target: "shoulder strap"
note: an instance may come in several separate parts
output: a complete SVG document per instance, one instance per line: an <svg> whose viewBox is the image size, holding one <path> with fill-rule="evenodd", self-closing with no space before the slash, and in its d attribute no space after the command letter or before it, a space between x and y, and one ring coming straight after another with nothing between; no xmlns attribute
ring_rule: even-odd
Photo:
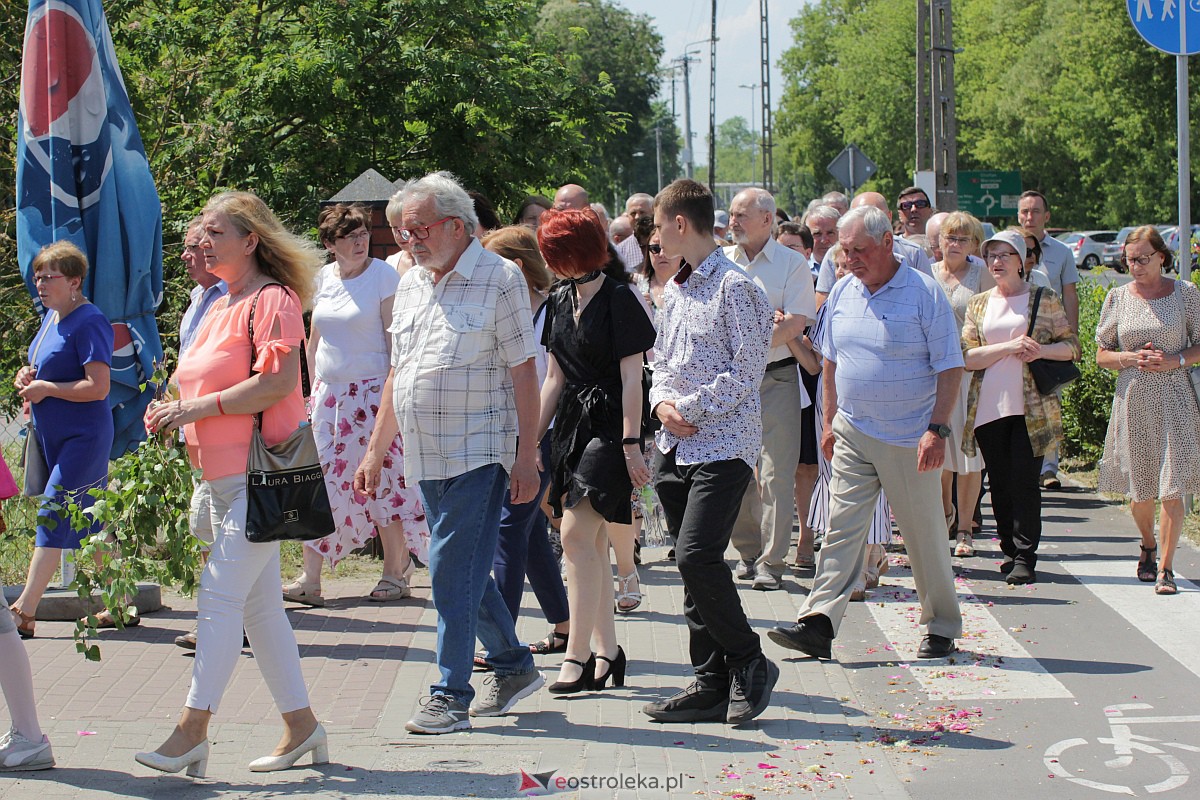
<svg viewBox="0 0 1200 800"><path fill-rule="evenodd" d="M1181 323L1183 327L1185 343L1184 349L1190 348L1193 344L1188 329L1186 300L1181 289L1181 280L1174 280L1173 294L1178 298L1181 316Z"/></svg>
<svg viewBox="0 0 1200 800"><path fill-rule="evenodd" d="M258 300L267 286L279 286L286 291L287 287L278 282L270 282L263 285L256 294L252 301L248 319L248 331L251 350L251 368L250 375L254 374L253 366L257 359L257 352L254 339L254 316ZM306 356L305 341L302 334L300 345L300 363L302 394L305 398L311 395L311 389Z"/></svg>
<svg viewBox="0 0 1200 800"><path fill-rule="evenodd" d="M541 317L545 312L548 300L543 300L539 307L535 312L533 316L533 325L536 326L538 322Z"/></svg>
<svg viewBox="0 0 1200 800"><path fill-rule="evenodd" d="M1030 319L1027 332L1027 336L1032 336L1041 298L1045 287L1038 287L1034 297L1030 315Z"/></svg>
<svg viewBox="0 0 1200 800"><path fill-rule="evenodd" d="M30 361L31 365L35 362L39 351L47 330L47 326L41 326L34 346L33 351ZM57 316L57 311L48 312Z"/></svg>

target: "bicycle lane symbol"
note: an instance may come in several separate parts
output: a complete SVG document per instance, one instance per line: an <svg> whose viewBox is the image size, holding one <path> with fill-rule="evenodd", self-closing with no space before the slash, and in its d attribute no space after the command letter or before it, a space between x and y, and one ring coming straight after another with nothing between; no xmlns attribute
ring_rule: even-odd
<svg viewBox="0 0 1200 800"><path fill-rule="evenodd" d="M1109 705L1103 710L1110 726L1111 737L1097 738L1096 743L1113 747L1114 758L1104 761L1104 766L1115 771L1131 767L1137 754L1158 759L1167 776L1157 783L1136 786L1108 783L1080 777L1069 768L1073 749L1090 744L1087 739L1079 738L1066 739L1053 744L1045 751L1044 764L1052 774L1089 788L1112 793L1136 796L1138 790L1153 794L1169 791L1184 786L1190 777L1190 770L1180 759L1161 748L1169 748L1192 753L1200 753L1200 747L1176 742L1168 742L1132 733L1132 725L1174 725L1200 722L1200 716L1126 716L1124 712L1153 710L1147 703Z"/></svg>

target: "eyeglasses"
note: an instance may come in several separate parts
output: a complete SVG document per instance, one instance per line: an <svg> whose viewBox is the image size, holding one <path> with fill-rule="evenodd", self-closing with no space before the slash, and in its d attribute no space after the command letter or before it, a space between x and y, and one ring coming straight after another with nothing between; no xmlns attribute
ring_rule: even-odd
<svg viewBox="0 0 1200 800"><path fill-rule="evenodd" d="M393 228L393 230L399 238L401 242L408 243L414 239L419 240L424 240L428 238L432 228L450 220L457 219L453 216L448 216L427 225L410 228Z"/></svg>
<svg viewBox="0 0 1200 800"><path fill-rule="evenodd" d="M1125 257L1124 260L1127 265L1131 267L1135 265L1146 267L1157 253L1152 253L1138 257Z"/></svg>
<svg viewBox="0 0 1200 800"><path fill-rule="evenodd" d="M904 201L898 204L899 209L906 212L915 209L926 209L931 207L930 201L926 199L918 199L920 200Z"/></svg>
<svg viewBox="0 0 1200 800"><path fill-rule="evenodd" d="M64 278L67 276L60 274L46 274L42 275L37 275L33 278L35 285L40 285L44 283L47 283L55 279Z"/></svg>
<svg viewBox="0 0 1200 800"><path fill-rule="evenodd" d="M970 237L943 235L942 239L951 244L962 245L968 244L972 241Z"/></svg>
<svg viewBox="0 0 1200 800"><path fill-rule="evenodd" d="M1018 254L1014 252L993 252L984 255L984 260L988 262L1002 261L1010 257L1018 257Z"/></svg>
<svg viewBox="0 0 1200 800"><path fill-rule="evenodd" d="M340 241L347 240L353 242L358 242L370 238L370 232L360 228L354 232L343 236L336 237L335 241Z"/></svg>
<svg viewBox="0 0 1200 800"><path fill-rule="evenodd" d="M662 250L661 244L648 244L647 248L649 252L656 255L661 254Z"/></svg>

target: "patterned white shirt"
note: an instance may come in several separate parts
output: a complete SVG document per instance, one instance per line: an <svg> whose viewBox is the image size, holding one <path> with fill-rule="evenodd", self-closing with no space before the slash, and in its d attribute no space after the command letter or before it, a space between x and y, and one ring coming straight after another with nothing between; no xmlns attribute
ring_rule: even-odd
<svg viewBox="0 0 1200 800"><path fill-rule="evenodd" d="M675 447L677 464L695 464L739 458L754 467L760 454L762 435L760 391L773 327L773 310L764 291L717 248L679 284L687 266L665 287L663 308L659 311L654 379L650 394L651 409L665 400L674 400L677 411L700 430L682 440L663 428L656 434L656 445L665 454Z"/></svg>
<svg viewBox="0 0 1200 800"><path fill-rule="evenodd" d="M482 248L474 238L451 270L435 285L431 271L416 266L401 278L395 297L393 322L389 330L393 337L391 363L394 370L394 406L405 449L404 467L406 482L448 479L496 462L510 471L515 459L517 423L510 369L536 356L526 283L516 265Z"/></svg>

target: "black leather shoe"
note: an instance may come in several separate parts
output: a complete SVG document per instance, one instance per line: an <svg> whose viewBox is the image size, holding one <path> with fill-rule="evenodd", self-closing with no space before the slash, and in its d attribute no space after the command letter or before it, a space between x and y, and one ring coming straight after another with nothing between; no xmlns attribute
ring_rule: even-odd
<svg viewBox="0 0 1200 800"><path fill-rule="evenodd" d="M917 657L921 659L934 659L943 658L955 652L957 648L953 639L933 634L928 634L923 639L917 653Z"/></svg>
<svg viewBox="0 0 1200 800"><path fill-rule="evenodd" d="M641 711L653 720L661 722L676 722L687 723L701 721L725 721L730 697L729 689L720 689L704 686L697 681L670 698L645 705Z"/></svg>
<svg viewBox="0 0 1200 800"><path fill-rule="evenodd" d="M833 638L815 630L814 626L801 621L789 626L778 626L769 630L767 634L769 639L782 647L802 652L815 658L828 660L832 658L831 649Z"/></svg>
<svg viewBox="0 0 1200 800"><path fill-rule="evenodd" d="M1035 583L1037 579L1035 571L1025 563L1015 562L1006 579L1006 583L1010 585L1022 585Z"/></svg>

